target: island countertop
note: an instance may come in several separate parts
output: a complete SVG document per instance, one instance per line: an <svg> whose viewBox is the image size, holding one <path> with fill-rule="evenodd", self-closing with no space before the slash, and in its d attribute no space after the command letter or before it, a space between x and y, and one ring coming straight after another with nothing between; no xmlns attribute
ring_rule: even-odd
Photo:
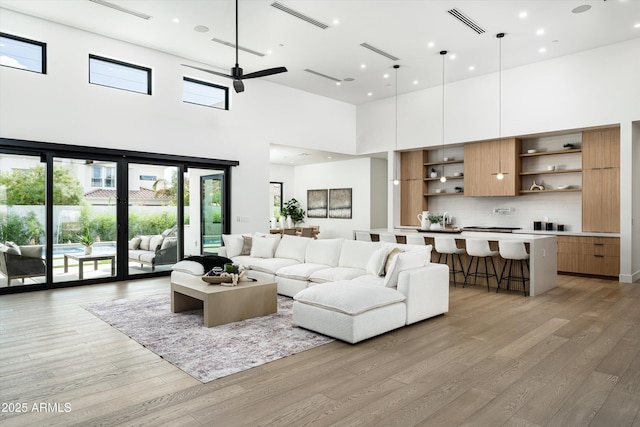
<svg viewBox="0 0 640 427"><path fill-rule="evenodd" d="M419 231L415 229L373 229L364 231L374 235L382 233L392 233L397 236L406 236L410 234L416 234L433 239L441 237L451 237L464 244L465 239L486 239L491 242L497 242L501 240L520 241L528 243L530 259L529 263L530 271L529 296L539 295L557 286L557 240L556 235L548 234L536 234L464 231L457 233L440 232L428 231Z"/></svg>

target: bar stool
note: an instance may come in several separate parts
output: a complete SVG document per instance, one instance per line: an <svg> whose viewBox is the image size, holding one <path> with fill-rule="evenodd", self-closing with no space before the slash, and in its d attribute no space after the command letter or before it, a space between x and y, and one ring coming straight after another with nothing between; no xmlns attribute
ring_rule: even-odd
<svg viewBox="0 0 640 427"><path fill-rule="evenodd" d="M500 240L498 243L500 256L506 260L502 270L499 283L505 279L504 275L508 264L509 266L507 281L507 285L506 289L510 288L511 281L522 282L523 286L524 295L527 296L526 289L526 283L529 279L524 273L524 266L526 266L528 276L530 272L528 263L530 256L527 252L524 242L520 241L510 241ZM513 275L512 273L514 260L520 264L520 275ZM498 285L497 293L499 290L500 286Z"/></svg>
<svg viewBox="0 0 640 427"><path fill-rule="evenodd" d="M407 233L406 238L406 244L419 245L426 245L425 241L424 236L423 236L419 234L411 234Z"/></svg>
<svg viewBox="0 0 640 427"><path fill-rule="evenodd" d="M494 262L493 261L493 257L498 255L500 251L491 251L488 240L484 239L466 239L466 249L467 253L471 258L463 287L467 284L468 276L474 276L474 286L476 285L477 277L484 277L486 280L488 292L490 290L489 279L491 277L495 277L499 287L500 279L497 275ZM485 268L485 272L478 272L478 266L480 258L484 259ZM491 274L488 269L487 258L489 258L494 272ZM473 264L474 258L476 262L476 266L474 274L470 271Z"/></svg>
<svg viewBox="0 0 640 427"><path fill-rule="evenodd" d="M394 243L398 243L396 238L395 234L391 233L380 233L379 237L381 242L387 242Z"/></svg>
<svg viewBox="0 0 640 427"><path fill-rule="evenodd" d="M362 231L355 231L355 240L366 241L372 242L370 241L372 241L371 236L372 235L368 232Z"/></svg>
<svg viewBox="0 0 640 427"><path fill-rule="evenodd" d="M438 259L438 263L440 263L441 256L445 254L445 264L449 265L449 258L451 259L450 274L453 274L454 287L457 287L456 273L462 273L466 283L467 272L466 274L459 254L465 253L465 249L458 248L455 239L451 237L437 237L434 239L435 243L435 249L439 254ZM461 269L455 269L455 258L456 254Z"/></svg>

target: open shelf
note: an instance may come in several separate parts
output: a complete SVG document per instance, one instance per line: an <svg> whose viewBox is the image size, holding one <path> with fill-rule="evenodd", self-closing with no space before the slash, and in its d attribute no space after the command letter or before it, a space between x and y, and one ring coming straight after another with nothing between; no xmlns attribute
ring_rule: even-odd
<svg viewBox="0 0 640 427"><path fill-rule="evenodd" d="M444 161L424 163L424 166L433 166L440 165L455 164L459 164L464 163L464 160L462 159L458 160L452 160L444 162Z"/></svg>
<svg viewBox="0 0 640 427"><path fill-rule="evenodd" d="M578 192L582 191L581 188L570 188L568 189L561 189L529 190L520 190L519 193L522 194L547 193L554 192L558 193L567 192Z"/></svg>
<svg viewBox="0 0 640 427"><path fill-rule="evenodd" d="M464 179L464 176L446 176L447 181L448 180L453 179ZM439 181L441 177L432 178L428 177L430 178L425 178L424 181Z"/></svg>
<svg viewBox="0 0 640 427"><path fill-rule="evenodd" d="M445 196L462 195L465 193L463 192L446 192L442 193L429 193L423 195L425 196Z"/></svg>
<svg viewBox="0 0 640 427"><path fill-rule="evenodd" d="M573 169L557 170L558 169L551 171L547 170L535 171L531 171L521 172L520 174L521 176L532 175L555 174L570 173L580 173L583 171L580 169Z"/></svg>
<svg viewBox="0 0 640 427"><path fill-rule="evenodd" d="M582 152L582 148L576 148L574 149L559 150L549 151L542 151L534 153L522 153L521 152L520 157L534 157L539 156L558 155L574 153L578 153Z"/></svg>

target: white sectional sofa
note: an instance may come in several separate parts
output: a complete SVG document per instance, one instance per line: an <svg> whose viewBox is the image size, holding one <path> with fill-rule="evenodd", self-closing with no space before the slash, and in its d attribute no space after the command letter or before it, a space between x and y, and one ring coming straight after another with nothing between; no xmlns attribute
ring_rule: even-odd
<svg viewBox="0 0 640 427"><path fill-rule="evenodd" d="M218 253L247 268L247 277L277 282L278 294L294 297L293 320L296 325L349 342L354 343L397 328L448 312L449 304L449 273L447 265L430 263L431 246L393 244L381 242L368 242L343 239L314 239L292 236L256 234L252 235L223 235L224 246Z"/></svg>

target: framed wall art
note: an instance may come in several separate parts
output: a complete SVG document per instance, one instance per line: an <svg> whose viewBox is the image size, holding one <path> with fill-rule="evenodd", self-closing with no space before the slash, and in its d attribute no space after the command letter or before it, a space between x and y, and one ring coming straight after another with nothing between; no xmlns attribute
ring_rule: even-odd
<svg viewBox="0 0 640 427"><path fill-rule="evenodd" d="M329 189L329 218L352 219L352 188L344 188L340 189Z"/></svg>
<svg viewBox="0 0 640 427"><path fill-rule="evenodd" d="M328 189L317 189L315 190L307 190L307 218L327 218L328 206Z"/></svg>

